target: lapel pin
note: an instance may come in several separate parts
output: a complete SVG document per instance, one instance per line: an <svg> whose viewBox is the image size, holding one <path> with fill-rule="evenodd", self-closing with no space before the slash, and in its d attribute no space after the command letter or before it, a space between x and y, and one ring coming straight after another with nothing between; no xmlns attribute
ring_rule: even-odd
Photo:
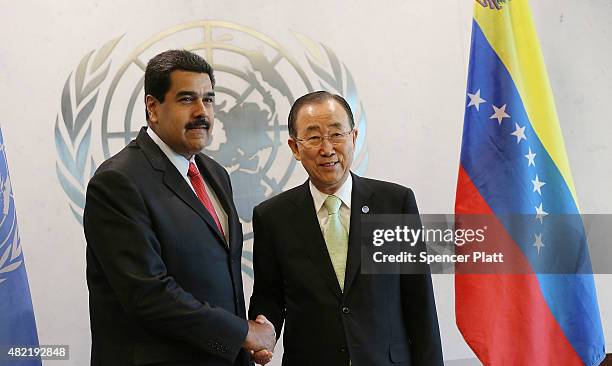
<svg viewBox="0 0 612 366"><path fill-rule="evenodd" d="M367 214L369 211L370 210L368 206L366 205L361 208L362 213Z"/></svg>

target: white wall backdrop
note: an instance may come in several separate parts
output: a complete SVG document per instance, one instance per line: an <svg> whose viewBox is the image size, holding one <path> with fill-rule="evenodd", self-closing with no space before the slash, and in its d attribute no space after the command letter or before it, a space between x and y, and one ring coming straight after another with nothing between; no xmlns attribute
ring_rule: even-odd
<svg viewBox="0 0 612 366"><path fill-rule="evenodd" d="M91 117L92 134L91 153L99 165L102 104L111 80L131 52L148 39L169 28L193 21L219 20L239 24L264 34L279 44L316 80L306 60L306 49L293 32L329 47L352 74L359 97L367 116L367 149L369 156L366 175L407 185L414 188L422 213L452 213L459 157L473 1L467 0L421 1L400 0L335 2L318 0L304 1L115 1L0 1L0 99L2 103L0 122L7 150L20 231L37 320L41 344L70 344L71 358L66 365L84 365L89 363L89 324L85 275L85 244L82 228L70 209L71 201L59 183L57 169L63 165L57 152L54 128L61 109L61 95L67 78L73 74L83 56L117 37L122 37L110 56L109 76L101 83L99 100ZM612 38L609 27L612 16L612 3L607 0L533 0L532 7L558 110L581 208L584 213L612 213L612 190L608 189L612 176L612 118L609 110L612 99ZM439 274L434 278L445 360L474 358L454 324L453 277ZM612 276L599 274L596 279L608 350L612 349ZM184 47L190 35L160 42L157 47ZM305 177L298 165L288 186L296 184ZM111 107L111 122L120 126L118 107ZM296 80L286 77L295 93L303 93ZM137 97L134 116L142 114L141 94ZM289 157L289 149L283 145L278 152L280 159ZM112 99L123 103L130 95L124 91ZM284 123L287 112L279 106L279 120ZM231 82L217 74L218 86ZM250 280L245 276L245 286L250 297ZM224 132L216 126L219 137Z"/></svg>

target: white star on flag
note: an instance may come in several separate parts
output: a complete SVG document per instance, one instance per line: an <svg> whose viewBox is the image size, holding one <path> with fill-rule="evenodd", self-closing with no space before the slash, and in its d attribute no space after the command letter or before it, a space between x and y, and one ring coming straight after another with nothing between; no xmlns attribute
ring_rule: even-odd
<svg viewBox="0 0 612 366"><path fill-rule="evenodd" d="M538 256L540 253L540 249L545 246L541 239L542 235L541 233L539 234L535 234L535 241L533 245L533 246L537 248Z"/></svg>
<svg viewBox="0 0 612 366"><path fill-rule="evenodd" d="M548 213L543 210L542 203L541 203L539 207L535 207L536 213L536 220L539 219L542 225L544 216L548 215Z"/></svg>
<svg viewBox="0 0 612 366"><path fill-rule="evenodd" d="M467 94L470 99L470 101L467 107L471 106L475 106L476 108L478 112L479 110L479 106L482 102L483 103L487 101L483 99L480 97L480 89L474 94L467 93L469 94Z"/></svg>
<svg viewBox="0 0 612 366"><path fill-rule="evenodd" d="M527 155L523 155L528 159L528 167L532 165L535 167L535 158L536 154L531 152L530 146L529 148L529 152Z"/></svg>
<svg viewBox="0 0 612 366"><path fill-rule="evenodd" d="M519 142L523 139L527 140L526 139L525 132L525 126L521 127L520 127L518 123L515 123L516 130L510 134L517 137L517 143L521 143Z"/></svg>
<svg viewBox="0 0 612 366"><path fill-rule="evenodd" d="M537 173L535 179L536 180L532 180L533 186L533 192L537 192L536 191L541 195L541 187L547 183L540 181L539 180Z"/></svg>
<svg viewBox="0 0 612 366"><path fill-rule="evenodd" d="M498 120L498 124L501 125L503 118L510 118L510 114L509 116L505 111L506 105L505 103L502 107L498 108L494 105L492 105L493 108L495 113L490 117L490 119L494 119L494 118Z"/></svg>

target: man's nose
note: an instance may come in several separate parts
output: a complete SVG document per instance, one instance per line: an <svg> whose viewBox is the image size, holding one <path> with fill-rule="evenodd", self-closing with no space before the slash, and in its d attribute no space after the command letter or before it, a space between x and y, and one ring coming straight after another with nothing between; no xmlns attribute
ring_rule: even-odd
<svg viewBox="0 0 612 366"><path fill-rule="evenodd" d="M322 142L321 143L320 151L323 156L329 156L334 154L335 152L334 146L329 139L330 138L323 138Z"/></svg>
<svg viewBox="0 0 612 366"><path fill-rule="evenodd" d="M205 116L210 118L212 113L212 104L208 103L207 103L201 99L200 99L196 102L196 106L194 112L195 117L200 117Z"/></svg>

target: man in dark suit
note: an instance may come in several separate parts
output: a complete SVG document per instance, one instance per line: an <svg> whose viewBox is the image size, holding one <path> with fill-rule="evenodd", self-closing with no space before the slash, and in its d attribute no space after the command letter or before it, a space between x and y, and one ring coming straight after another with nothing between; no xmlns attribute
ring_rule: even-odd
<svg viewBox="0 0 612 366"><path fill-rule="evenodd" d="M87 272L92 340L91 364L109 366L136 365L251 365L249 351L257 351L260 358L270 357L265 349L274 347L274 329L263 317L247 322L241 276L242 230L232 198L232 190L228 174L219 164L200 152L209 141L214 117L214 80L212 68L201 57L186 51L173 50L158 54L148 63L145 73L145 100L148 128L143 127L135 140L101 165L89 183L84 216L84 228L87 241Z"/></svg>
<svg viewBox="0 0 612 366"><path fill-rule="evenodd" d="M307 182L258 205L253 212L254 242L254 289L248 314L252 318L263 313L274 325L279 335L284 322L284 346L283 365L293 366L308 365L360 366L401 365L435 366L443 364L438 324L430 275L364 275L360 273L360 215L364 213L375 214L419 214L411 189L394 184L360 177L350 172L358 132L354 126L353 115L347 102L340 96L321 91L308 94L298 99L291 108L288 121L290 138L288 142L295 158L301 162L310 177Z"/></svg>

